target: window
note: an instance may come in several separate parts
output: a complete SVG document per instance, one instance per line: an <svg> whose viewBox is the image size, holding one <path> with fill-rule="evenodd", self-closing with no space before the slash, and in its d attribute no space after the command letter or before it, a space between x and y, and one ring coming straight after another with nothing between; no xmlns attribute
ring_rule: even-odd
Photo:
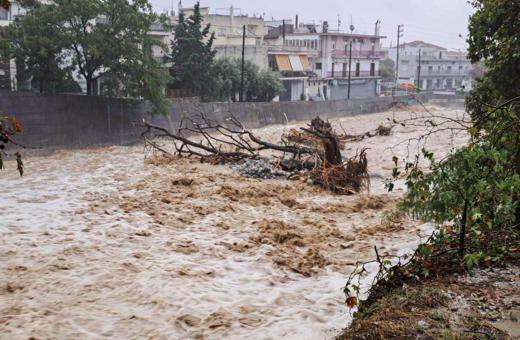
<svg viewBox="0 0 520 340"><path fill-rule="evenodd" d="M314 50L314 40L311 40L310 43L310 49L313 50Z"/></svg>
<svg viewBox="0 0 520 340"><path fill-rule="evenodd" d="M335 50L336 50L336 43L334 40L332 43L332 49Z"/></svg>
<svg viewBox="0 0 520 340"><path fill-rule="evenodd" d="M463 66L459 66L459 70L462 70L463 68Z"/></svg>
<svg viewBox="0 0 520 340"><path fill-rule="evenodd" d="M218 28L218 36L226 36L226 28Z"/></svg>
<svg viewBox="0 0 520 340"><path fill-rule="evenodd" d="M322 63L316 63L316 70L321 70L322 68Z"/></svg>

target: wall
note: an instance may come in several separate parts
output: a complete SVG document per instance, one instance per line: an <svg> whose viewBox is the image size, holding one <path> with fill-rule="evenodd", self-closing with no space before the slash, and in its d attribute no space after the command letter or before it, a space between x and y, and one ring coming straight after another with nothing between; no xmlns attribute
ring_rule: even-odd
<svg viewBox="0 0 520 340"><path fill-rule="evenodd" d="M47 155L57 150L82 149L92 147L103 147L113 145L131 145L139 143L140 134L145 129L133 126L132 122L142 122L142 118L175 131L184 113L192 113L197 110L204 111L209 119L225 124L230 111L247 128L261 128L260 119L270 118L274 124L283 124L287 121L300 121L309 120L319 114L324 119L386 111L402 99L409 97L395 98L390 97L314 102L231 103L206 103L202 104L186 103L171 103L167 116L150 117L145 113L151 108L145 101L83 96L47 95L20 92L0 91L0 108L5 116L15 117L20 120L24 133L16 137L16 141L27 146L40 146L43 150L21 150L22 155ZM421 101L427 102L432 94L420 94ZM457 96L450 96L454 101Z"/></svg>
<svg viewBox="0 0 520 340"><path fill-rule="evenodd" d="M370 79L351 79L350 98L367 98L376 97L376 93L377 79L372 78ZM337 85L331 85L331 100L343 100L348 98L348 79L337 79Z"/></svg>

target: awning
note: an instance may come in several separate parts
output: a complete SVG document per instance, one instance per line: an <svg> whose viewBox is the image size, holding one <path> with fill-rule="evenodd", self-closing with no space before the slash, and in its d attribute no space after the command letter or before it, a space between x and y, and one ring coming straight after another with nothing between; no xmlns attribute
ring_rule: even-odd
<svg viewBox="0 0 520 340"><path fill-rule="evenodd" d="M300 59L303 66L303 69L306 71L311 71L310 62L309 64L308 57L304 55L300 55Z"/></svg>
<svg viewBox="0 0 520 340"><path fill-rule="evenodd" d="M279 71L285 72L288 71L292 71L291 64L287 55L275 55L275 56Z"/></svg>
<svg viewBox="0 0 520 340"><path fill-rule="evenodd" d="M302 63L299 55L290 55L289 58L292 68L293 71L300 71L300 72L304 71Z"/></svg>

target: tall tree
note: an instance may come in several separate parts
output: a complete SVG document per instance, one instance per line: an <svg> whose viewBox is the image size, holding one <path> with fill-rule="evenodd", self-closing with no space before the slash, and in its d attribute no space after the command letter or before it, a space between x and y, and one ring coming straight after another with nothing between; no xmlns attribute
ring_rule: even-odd
<svg viewBox="0 0 520 340"><path fill-rule="evenodd" d="M467 146L459 149L440 160L436 160L433 153L423 149L421 154L430 161L429 172L423 172L418 166L419 154L414 163L406 163L407 180L406 184L408 188L402 208L420 218L441 224L449 222L457 234L440 232L437 236L439 243L458 243L458 251L469 267L481 261L496 261L508 257L509 248L515 250L520 244L520 94L520 51L518 18L520 14L520 2L507 0L472 0L472 4L476 10L469 23L469 56L474 64L483 60L486 71L465 101L471 120L450 117L442 120L438 115L425 120L425 116L416 118L432 128L431 133L449 129L468 132L470 136ZM397 179L401 174L396 166L392 175ZM415 121L413 120L400 122L405 125ZM387 183L390 190L394 183ZM430 133L422 137L428 138Z"/></svg>
<svg viewBox="0 0 520 340"><path fill-rule="evenodd" d="M473 96L468 100L476 115L483 114L481 101L489 103L518 96L520 85L520 45L518 41L520 30L518 23L520 13L520 2L507 0L472 0L471 3L476 11L471 17L469 23L469 37L467 41L469 45L468 56L474 64L483 61L486 71L482 80L473 91Z"/></svg>
<svg viewBox="0 0 520 340"><path fill-rule="evenodd" d="M103 76L104 82L102 95L142 98L149 100L153 106L153 113L166 113L168 101L163 94L166 85L171 79L166 69L151 57L151 48L155 45L167 50L167 46L153 39L150 33L152 23L166 20L166 18L153 13L151 5L145 0L53 0L52 2L36 7L31 15L41 18L42 25L53 30L54 34L48 37L54 42L61 41L64 50L71 54L67 60L71 66L76 68L87 84L87 95L91 95L94 77ZM21 20L26 20L24 15Z"/></svg>
<svg viewBox="0 0 520 340"><path fill-rule="evenodd" d="M477 132L483 131L489 135L496 133L501 137L496 143L498 149L512 158L515 164L515 174L520 175L520 50L520 44L518 40L520 33L519 19L520 15L520 2L507 0L474 0L470 2L477 12L470 17L468 42L469 46L469 56L473 63L477 63L483 60L486 71L466 101L467 106L471 109ZM494 109L498 104L507 100L509 105L507 110ZM520 205L516 212L516 223L520 223Z"/></svg>
<svg viewBox="0 0 520 340"><path fill-rule="evenodd" d="M192 15L186 18L184 11L180 11L177 25L175 28L175 36L171 48L172 52L171 54L173 65L171 70L175 80L173 87L177 89L188 89L197 91L203 97L210 93L214 84L214 78L211 72L211 66L217 52L212 49L215 38L214 32L210 32L210 23L202 29L203 17L200 12L200 5L198 1L194 7Z"/></svg>

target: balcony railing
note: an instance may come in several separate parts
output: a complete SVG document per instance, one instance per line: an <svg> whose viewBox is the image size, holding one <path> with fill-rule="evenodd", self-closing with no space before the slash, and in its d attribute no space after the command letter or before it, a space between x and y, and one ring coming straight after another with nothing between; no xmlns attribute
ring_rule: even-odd
<svg viewBox="0 0 520 340"><path fill-rule="evenodd" d="M424 67L421 71L422 76L423 75L449 75L459 75L459 71L458 69L446 70L448 69L442 70L425 70ZM460 71L460 76L465 76L469 75L469 70L463 70L465 69L461 70Z"/></svg>
<svg viewBox="0 0 520 340"><path fill-rule="evenodd" d="M452 62L457 61L465 62L469 62L465 55L461 56L442 56L441 58L437 55L421 55L419 59L419 56L414 56L417 61L435 61Z"/></svg>
<svg viewBox="0 0 520 340"><path fill-rule="evenodd" d="M381 73L378 69L374 71L351 71L350 73L350 77L353 78L377 77L381 77ZM328 72L328 78L348 78L349 76L349 72L347 71L336 71L334 72Z"/></svg>
<svg viewBox="0 0 520 340"><path fill-rule="evenodd" d="M308 53L310 48L306 47L289 46L283 45L269 45L268 50L270 52L278 52L278 54L288 53L292 53L301 52Z"/></svg>
<svg viewBox="0 0 520 340"><path fill-rule="evenodd" d="M356 51L352 50L352 54L351 56L356 58L363 57L369 58L371 57L375 58L380 57L384 57L385 53L385 51L374 51L370 50L366 51ZM333 50L332 53L332 57L349 57L350 55L350 50Z"/></svg>
<svg viewBox="0 0 520 340"><path fill-rule="evenodd" d="M9 18L8 14L0 14L0 20L3 20L8 21L9 19Z"/></svg>

